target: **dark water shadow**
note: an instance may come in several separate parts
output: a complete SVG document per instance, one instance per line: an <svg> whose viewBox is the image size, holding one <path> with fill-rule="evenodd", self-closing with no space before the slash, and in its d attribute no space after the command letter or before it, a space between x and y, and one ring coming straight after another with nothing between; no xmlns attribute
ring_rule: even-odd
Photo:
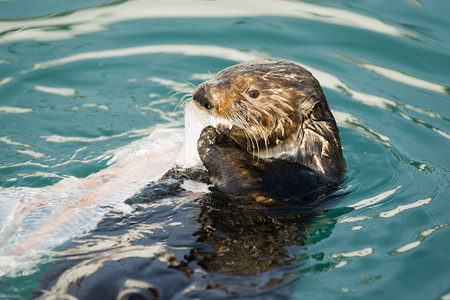
<svg viewBox="0 0 450 300"><path fill-rule="evenodd" d="M150 186L138 197L133 200L136 209L129 215L111 214L101 222L93 232L75 241L62 255L59 261L43 276L39 290L35 291L34 297L44 299L51 296L65 297L74 296L80 299L96 299L100 296L105 299L209 299L242 297L246 298L287 299L291 297L297 282L302 279L300 270L309 257L303 255L306 233L312 221L317 217L326 218L326 212L343 197L344 193L339 191L327 196L323 195L303 205L275 207L260 207L245 200L233 199L216 192L206 194L187 192L180 187L181 177ZM336 223L336 214L326 222L328 227Z"/></svg>

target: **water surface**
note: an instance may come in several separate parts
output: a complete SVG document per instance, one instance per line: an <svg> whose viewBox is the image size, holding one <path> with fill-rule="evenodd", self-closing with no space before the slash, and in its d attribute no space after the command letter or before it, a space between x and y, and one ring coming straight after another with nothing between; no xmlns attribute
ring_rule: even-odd
<svg viewBox="0 0 450 300"><path fill-rule="evenodd" d="M130 215L111 213L97 229L73 244L59 246L60 256L45 260L32 271L0 278L0 298L28 298L39 286L47 288L61 275L57 270L81 265L109 254L126 262L123 268L116 266L118 260L105 260L98 285L115 274L123 274L123 278L150 282L164 295L183 297L208 296L207 285L217 288L227 275L247 286L232 290L236 293L256 293L257 297L345 299L354 298L377 299L381 298L446 299L450 296L449 226L450 222L448 186L450 137L449 72L450 68L449 5L446 1L308 1L144 1L50 1L0 1L0 183L2 188L50 186L69 176L85 177L107 167L103 155L144 136L160 125L182 126L183 114L176 108L179 101L210 74L241 61L259 57L275 57L296 61L311 70L321 83L339 126L348 170L343 189L349 193L332 209L320 216L304 217L305 223L281 216L281 224L295 224L294 228L274 229L270 222L263 221L271 237L287 232L286 243L272 243L273 251L283 250L285 262L270 268L257 265L261 273L244 273L245 266L234 251L238 274L201 273L201 264L190 267L198 273L190 277L176 268L168 268L172 256L179 262L201 250L195 242L199 239L205 244L214 245L210 235L200 230L208 210L229 216L230 226L242 226L236 212L203 205L193 196L182 193L177 197L160 198L157 202L138 205L138 210ZM247 229L245 237L261 242L260 231ZM178 282L178 288L167 294L166 278ZM72 258L66 247L83 250L86 255ZM217 228L237 242L242 237L222 228ZM137 251L127 259L119 255L130 247ZM100 249L85 249L90 240L101 245ZM134 272L141 265L152 272ZM162 276L153 282L153 271ZM172 253L163 260L161 253Z"/></svg>

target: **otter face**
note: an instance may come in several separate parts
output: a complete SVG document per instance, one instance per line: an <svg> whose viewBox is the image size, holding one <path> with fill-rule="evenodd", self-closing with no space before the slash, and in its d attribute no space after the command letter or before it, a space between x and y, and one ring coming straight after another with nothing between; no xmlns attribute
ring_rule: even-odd
<svg viewBox="0 0 450 300"><path fill-rule="evenodd" d="M255 156L263 158L274 157L300 162L322 173L326 173L325 168L317 164L323 157L329 155L323 151L322 143L331 144L337 142L338 153L341 153L337 127L329 109L325 97L319 84L309 71L294 63L273 59L261 59L243 63L224 69L208 80L199 85L195 90L192 97L197 107L209 114L212 122L218 131L227 135L237 142L242 149ZM322 128L324 124L329 126L324 129L317 130L317 126ZM319 136L307 134L314 132ZM327 141L330 137L335 140Z"/></svg>
<svg viewBox="0 0 450 300"><path fill-rule="evenodd" d="M213 123L220 131L229 135L244 149L253 154L265 156L260 149L268 150L278 145L293 135L298 134L302 124L303 116L298 110L307 109L307 103L313 94L321 91L316 81L308 71L295 64L279 60L263 59L240 64L224 69L209 80L199 85L193 93L193 99L199 108L210 112Z"/></svg>

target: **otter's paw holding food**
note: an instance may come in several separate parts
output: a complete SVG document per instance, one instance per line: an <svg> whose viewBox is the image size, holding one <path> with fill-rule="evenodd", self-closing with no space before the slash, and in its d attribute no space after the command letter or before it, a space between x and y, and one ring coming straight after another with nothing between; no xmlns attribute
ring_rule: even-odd
<svg viewBox="0 0 450 300"><path fill-rule="evenodd" d="M242 152L238 144L233 140L226 134L219 131L215 127L208 126L203 129L197 142L197 148L201 159L203 155L207 155L212 149L216 149L214 151L225 152L233 151Z"/></svg>
<svg viewBox="0 0 450 300"><path fill-rule="evenodd" d="M198 148L205 146L212 145L216 144L219 136L219 134L216 129L210 126L203 128L197 143Z"/></svg>

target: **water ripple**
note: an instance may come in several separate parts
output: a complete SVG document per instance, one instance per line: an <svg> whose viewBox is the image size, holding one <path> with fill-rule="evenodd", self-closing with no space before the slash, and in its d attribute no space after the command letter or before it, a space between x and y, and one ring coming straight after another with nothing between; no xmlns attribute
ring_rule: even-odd
<svg viewBox="0 0 450 300"><path fill-rule="evenodd" d="M100 136L92 138L84 137L80 137L72 136L72 137L56 135L42 136L40 137L48 142L61 143L72 142L76 141L77 142L84 142L89 143L107 140L119 137L125 136L129 136L134 137L147 135L151 132L151 128L147 128L145 129L135 129L125 132L114 135L108 136Z"/></svg>
<svg viewBox="0 0 450 300"><path fill-rule="evenodd" d="M30 108L17 107L7 106L0 106L0 113L13 114L23 114L35 112L37 110Z"/></svg>
<svg viewBox="0 0 450 300"><path fill-rule="evenodd" d="M403 186L397 186L396 188L383 192L375 196L365 199L353 204L349 205L348 207L354 208L356 210L370 206L372 206L377 203L392 195ZM345 222L346 219L338 221L339 222Z"/></svg>
<svg viewBox="0 0 450 300"><path fill-rule="evenodd" d="M450 223L444 223L446 224L441 224L433 227L429 229L424 230L418 233L418 236L416 240L412 242L406 244L390 252L391 255L395 255L404 253L409 251L421 245L425 239L433 233L440 229L448 227Z"/></svg>
<svg viewBox="0 0 450 300"><path fill-rule="evenodd" d="M434 92L440 94L447 95L449 92L449 87L444 85L422 79L400 71L391 69L381 66L365 62L357 58L337 53L333 53L333 56L347 61L372 72L390 80L414 87Z"/></svg>
<svg viewBox="0 0 450 300"><path fill-rule="evenodd" d="M189 56L203 56L214 57L222 59L228 59L234 61L240 61L249 60L262 57L266 57L269 55L255 51L244 51L225 47L210 45L169 44L165 45L161 44L159 45L149 45L118 49L108 50L103 50L79 53L66 57L52 60L35 64L33 68L34 70L43 69L74 62L102 58L109 58L147 54L156 54L160 53L169 54L179 54Z"/></svg>
<svg viewBox="0 0 450 300"><path fill-rule="evenodd" d="M370 219L386 218L390 218L396 215L401 212L422 206L430 203L432 199L430 196L429 198L423 199L418 200L412 203L398 206L394 209L388 211L380 212L377 216L373 216L363 215L354 217L346 216L342 218L337 221L339 223L348 223L357 222ZM395 190L385 192L381 194L371 198L364 200L352 205L349 205L349 207L356 207L355 210L364 207L381 201L394 193L397 189L393 189ZM358 206L363 205L365 206Z"/></svg>
<svg viewBox="0 0 450 300"><path fill-rule="evenodd" d="M82 97L76 89L72 88L68 88L58 87L59 88L39 85L35 85L33 88L38 91L51 94L54 94L67 97Z"/></svg>
<svg viewBox="0 0 450 300"><path fill-rule="evenodd" d="M358 28L395 36L406 36L418 38L415 34L371 17L345 10L302 2L261 0L242 1L238 0L230 0L223 2L215 2L172 0L156 1L137 0L123 2L118 5L104 6L77 10L70 14L51 16L35 19L4 21L0 22L0 30L3 34L0 39L0 43L7 43L24 40L46 41L73 38L80 35L104 30L111 24L135 19L154 18L213 18L263 16L280 16L306 19Z"/></svg>
<svg viewBox="0 0 450 300"><path fill-rule="evenodd" d="M360 65L362 67L386 78L400 83L430 91L437 93L447 95L449 88L446 86L428 81L391 69L366 63Z"/></svg>

